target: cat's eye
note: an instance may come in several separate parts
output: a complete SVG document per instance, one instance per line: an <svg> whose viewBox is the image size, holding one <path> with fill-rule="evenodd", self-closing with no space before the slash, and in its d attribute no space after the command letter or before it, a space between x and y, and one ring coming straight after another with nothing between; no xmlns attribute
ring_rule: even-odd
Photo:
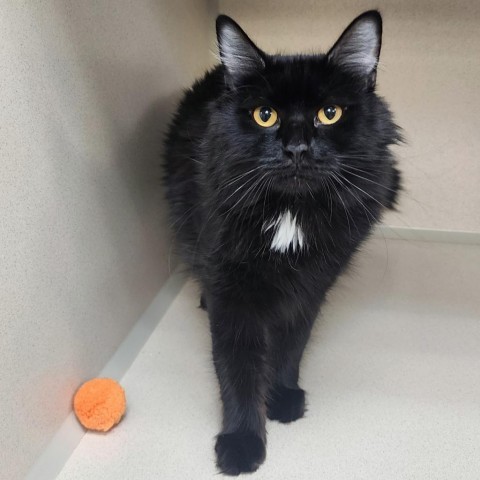
<svg viewBox="0 0 480 480"><path fill-rule="evenodd" d="M324 125L330 125L336 123L342 117L343 111L341 107L337 105L330 105L323 107L318 111L317 116L319 122Z"/></svg>
<svg viewBox="0 0 480 480"><path fill-rule="evenodd" d="M276 124L278 119L278 115L276 111L272 107L266 106L261 106L256 108L253 112L253 118L256 123L261 126L266 128L271 127Z"/></svg>

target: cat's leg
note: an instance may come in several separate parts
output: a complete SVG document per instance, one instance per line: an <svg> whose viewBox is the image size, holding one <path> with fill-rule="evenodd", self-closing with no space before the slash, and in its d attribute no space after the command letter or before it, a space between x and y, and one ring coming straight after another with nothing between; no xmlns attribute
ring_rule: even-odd
<svg viewBox="0 0 480 480"><path fill-rule="evenodd" d="M271 355L271 360L274 370L274 375L267 401L267 414L269 418L285 423L291 422L303 417L305 410L305 391L298 386L300 364L304 350L310 336L311 329L316 315L312 313L307 321L304 320L295 324L287 324L276 328L270 333L274 349Z"/></svg>
<svg viewBox="0 0 480 480"><path fill-rule="evenodd" d="M219 382L223 406L223 428L217 439L215 449L217 457L217 465L222 472L231 475L255 471L265 458L266 433L265 429L266 413L266 394L268 389L267 378L266 351L267 347L264 326L254 305L241 303L237 300L215 299L208 296L208 308L211 328L214 363Z"/></svg>

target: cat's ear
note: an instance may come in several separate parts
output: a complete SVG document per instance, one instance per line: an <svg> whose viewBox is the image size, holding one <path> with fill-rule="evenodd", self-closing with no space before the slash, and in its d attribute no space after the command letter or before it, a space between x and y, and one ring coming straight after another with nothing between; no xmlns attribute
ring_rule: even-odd
<svg viewBox="0 0 480 480"><path fill-rule="evenodd" d="M373 89L376 81L376 70L379 58L381 48L382 30L382 17L378 11L373 10L366 12L359 16L348 26L334 45L327 54L328 61L350 72L359 77L363 77L366 81L367 88Z"/></svg>
<svg viewBox="0 0 480 480"><path fill-rule="evenodd" d="M243 77L254 74L263 70L265 66L264 54L256 46L236 22L229 17L224 15L217 16L216 25L217 37L221 62L225 66L228 76L234 86Z"/></svg>

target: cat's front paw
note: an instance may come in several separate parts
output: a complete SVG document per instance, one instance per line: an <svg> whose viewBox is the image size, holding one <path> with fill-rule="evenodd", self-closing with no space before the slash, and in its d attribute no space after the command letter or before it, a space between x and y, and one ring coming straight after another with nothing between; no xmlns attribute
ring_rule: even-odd
<svg viewBox="0 0 480 480"><path fill-rule="evenodd" d="M281 387L272 392L271 397L267 403L267 415L269 419L277 420L283 423L289 423L303 417L305 410L305 391L299 388L295 389Z"/></svg>
<svg viewBox="0 0 480 480"><path fill-rule="evenodd" d="M243 473L254 472L264 460L266 454L265 445L263 441L259 436L252 432L236 432L232 433L226 433L218 435L215 448L217 459L217 465L222 473L235 476Z"/></svg>

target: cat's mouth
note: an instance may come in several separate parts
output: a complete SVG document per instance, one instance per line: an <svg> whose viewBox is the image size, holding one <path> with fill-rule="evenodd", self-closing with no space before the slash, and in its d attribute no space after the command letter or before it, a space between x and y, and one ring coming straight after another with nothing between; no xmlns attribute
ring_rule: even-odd
<svg viewBox="0 0 480 480"><path fill-rule="evenodd" d="M328 176L334 173L336 169L332 166L327 164L321 164L317 165L297 165L282 167L275 169L278 176L282 178L292 178L308 180L313 180Z"/></svg>
<svg viewBox="0 0 480 480"><path fill-rule="evenodd" d="M334 171L331 167L317 167L303 168L288 167L284 168L277 168L272 172L275 178L273 184L275 189L293 194L308 194L322 189L325 184L325 179L331 176Z"/></svg>

